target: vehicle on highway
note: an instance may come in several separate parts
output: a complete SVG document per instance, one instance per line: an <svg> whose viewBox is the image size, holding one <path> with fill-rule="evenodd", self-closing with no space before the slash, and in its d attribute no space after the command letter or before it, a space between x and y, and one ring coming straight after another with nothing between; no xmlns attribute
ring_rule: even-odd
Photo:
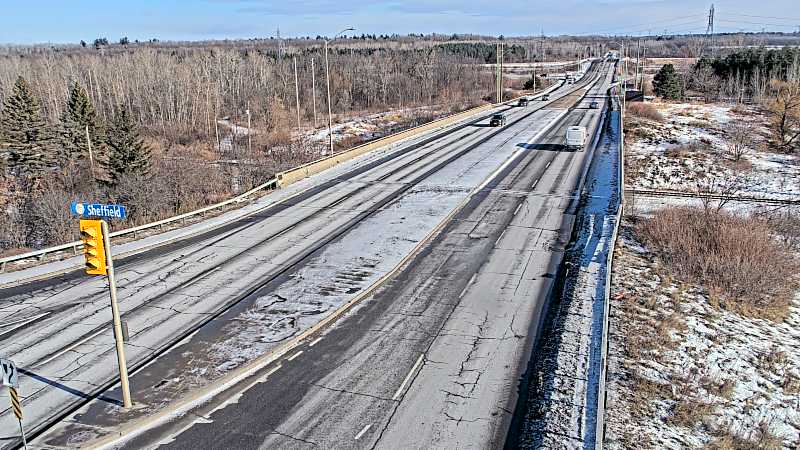
<svg viewBox="0 0 800 450"><path fill-rule="evenodd" d="M490 122L490 126L502 126L506 125L506 116L503 114L496 114L491 117Z"/></svg>
<svg viewBox="0 0 800 450"><path fill-rule="evenodd" d="M572 126L567 129L565 140L565 146L569 149L573 149L577 150L581 149L585 145L587 133L586 127L582 126Z"/></svg>
<svg viewBox="0 0 800 450"><path fill-rule="evenodd" d="M598 109L599 107L599 103L596 101L592 101L589 106L590 109Z"/></svg>
<svg viewBox="0 0 800 450"><path fill-rule="evenodd" d="M519 107L527 107L529 102L528 98L524 97L519 99L518 104Z"/></svg>
<svg viewBox="0 0 800 450"><path fill-rule="evenodd" d="M549 99L549 94L544 94L541 96L541 100L544 101L548 101Z"/></svg>

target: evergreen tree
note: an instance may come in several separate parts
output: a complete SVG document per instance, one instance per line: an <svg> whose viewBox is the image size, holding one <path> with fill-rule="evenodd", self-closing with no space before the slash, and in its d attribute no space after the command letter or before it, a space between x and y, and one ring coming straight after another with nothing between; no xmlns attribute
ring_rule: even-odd
<svg viewBox="0 0 800 450"><path fill-rule="evenodd" d="M128 110L124 105L120 105L115 114L107 135L107 144L110 152L108 162L108 169L113 181L117 181L124 174L147 174L150 164L150 151L141 138Z"/></svg>
<svg viewBox="0 0 800 450"><path fill-rule="evenodd" d="M85 89L76 82L72 86L66 106L61 118L60 160L62 164L88 159L90 142L87 142L86 130L88 126L92 154L95 161L105 161L105 130Z"/></svg>
<svg viewBox="0 0 800 450"><path fill-rule="evenodd" d="M39 101L34 95L28 82L21 75L16 81L10 94L4 99L2 114L0 118L0 138L7 148L9 165L12 173L30 175L37 177L54 165L55 159L50 132L42 115Z"/></svg>
<svg viewBox="0 0 800 450"><path fill-rule="evenodd" d="M681 94L681 90L679 77L672 64L665 64L654 77L653 82L653 88L656 95L666 99L670 99L674 100L680 98Z"/></svg>

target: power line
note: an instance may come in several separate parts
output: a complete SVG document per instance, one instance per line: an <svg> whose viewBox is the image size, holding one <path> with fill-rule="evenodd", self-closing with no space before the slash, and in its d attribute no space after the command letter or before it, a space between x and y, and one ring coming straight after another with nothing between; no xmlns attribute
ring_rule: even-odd
<svg viewBox="0 0 800 450"><path fill-rule="evenodd" d="M791 18L771 16L765 16L746 14L726 13L726 15L741 17L759 18L772 19L791 21L795 22L799 22L800 18Z"/></svg>
<svg viewBox="0 0 800 450"><path fill-rule="evenodd" d="M767 26L782 27L795 28L797 25L781 24L762 22L752 22L736 20L732 20L720 19L719 22L729 23L734 24L745 24L752 25Z"/></svg>
<svg viewBox="0 0 800 450"><path fill-rule="evenodd" d="M672 26L679 26L692 24L699 20L705 19L705 14L693 14L693 15L677 17L643 23L629 25L624 27L600 30L595 30L587 32L572 34L575 35L582 35L603 34L614 33L621 34L622 32L631 33L645 32L653 28L652 25L663 24L683 20L690 18L697 19L690 22L675 24Z"/></svg>

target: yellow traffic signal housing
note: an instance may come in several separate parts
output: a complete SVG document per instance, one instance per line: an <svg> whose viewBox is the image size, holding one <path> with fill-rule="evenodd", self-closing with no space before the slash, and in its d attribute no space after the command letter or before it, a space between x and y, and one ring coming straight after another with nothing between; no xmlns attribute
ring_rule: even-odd
<svg viewBox="0 0 800 450"><path fill-rule="evenodd" d="M86 260L86 273L90 275L107 275L106 257L104 248L102 226L102 220L80 220L80 225L81 237L84 247L84 252Z"/></svg>

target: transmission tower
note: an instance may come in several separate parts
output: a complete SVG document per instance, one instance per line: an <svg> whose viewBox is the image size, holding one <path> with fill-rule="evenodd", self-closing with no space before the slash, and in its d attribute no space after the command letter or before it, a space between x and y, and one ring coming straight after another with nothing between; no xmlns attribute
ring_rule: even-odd
<svg viewBox="0 0 800 450"><path fill-rule="evenodd" d="M708 22L706 34L706 40L710 49L712 57L714 53L713 41L714 31L714 5L712 4L710 8L708 18Z"/></svg>
<svg viewBox="0 0 800 450"><path fill-rule="evenodd" d="M278 51L279 59L283 59L286 53L286 48L284 40L281 38L280 31L279 27L278 26L276 33L276 38L278 41Z"/></svg>

